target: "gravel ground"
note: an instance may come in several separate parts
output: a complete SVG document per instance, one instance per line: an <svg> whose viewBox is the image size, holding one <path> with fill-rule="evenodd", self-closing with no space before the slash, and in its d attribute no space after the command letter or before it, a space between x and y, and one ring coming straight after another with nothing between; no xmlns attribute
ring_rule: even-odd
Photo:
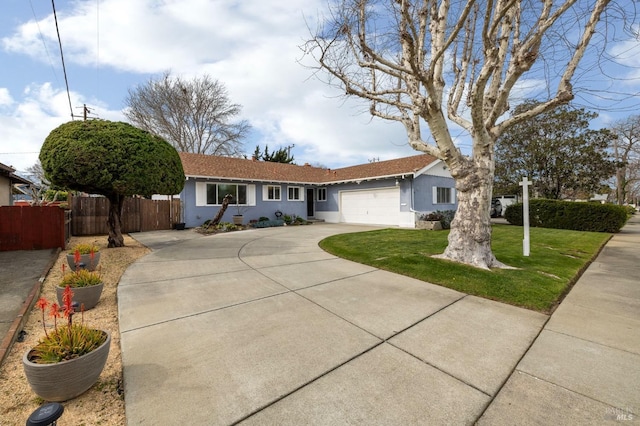
<svg viewBox="0 0 640 426"><path fill-rule="evenodd" d="M94 243L101 248L101 256L99 268L103 277L104 287L100 301L94 309L85 312L84 316L86 324L94 328L109 330L113 338L107 363L97 383L81 396L63 403L65 412L58 421L58 426L125 425L125 413L122 389L122 371L116 293L116 289L121 276L129 265L150 251L129 236L125 236L125 248L106 248L107 236L91 237L72 237L69 248L78 243ZM31 391L22 368L22 357L25 352L35 345L43 332L40 309L34 307L23 330L27 333L23 342L16 342L6 360L0 368L0 426L24 425L30 414L44 402ZM66 252L63 251L47 276L42 286L41 294L50 301L55 301L55 292L54 285L60 281L62 276L62 264L66 262Z"/></svg>

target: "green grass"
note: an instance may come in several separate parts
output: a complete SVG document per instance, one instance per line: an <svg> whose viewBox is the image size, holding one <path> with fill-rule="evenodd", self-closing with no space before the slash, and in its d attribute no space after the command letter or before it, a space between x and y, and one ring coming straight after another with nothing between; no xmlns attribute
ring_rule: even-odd
<svg viewBox="0 0 640 426"><path fill-rule="evenodd" d="M448 231L432 231L388 229L357 233L335 235L320 242L320 246L325 250L340 257L467 293L542 312L549 312L565 292L571 286L612 234L539 228L530 228L530 257L522 256L523 227L504 225L493 225L492 249L498 260L517 269L496 269L489 271L429 257L443 252L447 244Z"/></svg>

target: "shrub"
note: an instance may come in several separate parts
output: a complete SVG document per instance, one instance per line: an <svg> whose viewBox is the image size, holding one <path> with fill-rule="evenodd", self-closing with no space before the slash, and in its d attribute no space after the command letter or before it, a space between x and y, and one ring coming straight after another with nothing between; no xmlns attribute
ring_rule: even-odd
<svg viewBox="0 0 640 426"><path fill-rule="evenodd" d="M257 220L260 222L267 221L271 220L268 217L262 216Z"/></svg>
<svg viewBox="0 0 640 426"><path fill-rule="evenodd" d="M90 244L77 244L67 253L71 254L75 254L76 251L78 251L80 255L84 255L89 254L92 252L96 253L100 251L100 247L96 245Z"/></svg>
<svg viewBox="0 0 640 426"><path fill-rule="evenodd" d="M448 210L444 211L437 211L435 212L441 216L440 222L443 229L450 229L451 225L452 220L453 221L456 211L454 210Z"/></svg>
<svg viewBox="0 0 640 426"><path fill-rule="evenodd" d="M44 194L43 199L45 201L68 201L68 192L66 191L59 191L51 189L47 189Z"/></svg>
<svg viewBox="0 0 640 426"><path fill-rule="evenodd" d="M273 220L259 221L252 225L256 228L264 228L271 227L284 226L284 220L280 219L276 219L278 220Z"/></svg>
<svg viewBox="0 0 640 426"><path fill-rule="evenodd" d="M627 221L627 210L620 206L609 204L600 204L540 199L534 199L529 202L530 209L529 216L531 226L548 228L598 232L618 232ZM523 224L522 203L517 203L508 206L505 212L505 218L509 223L520 226Z"/></svg>
<svg viewBox="0 0 640 426"><path fill-rule="evenodd" d="M442 219L442 215L438 212L432 212L430 213L424 214L420 216L419 220L426 221L439 221Z"/></svg>
<svg viewBox="0 0 640 426"><path fill-rule="evenodd" d="M216 228L224 232L236 231L240 228L238 226L232 223L226 222L222 222L218 224Z"/></svg>
<svg viewBox="0 0 640 426"><path fill-rule="evenodd" d="M445 211L437 211L425 214L422 214L419 218L419 220L424 221L439 221L443 229L450 229L451 222L455 215L455 210L447 210Z"/></svg>
<svg viewBox="0 0 640 426"><path fill-rule="evenodd" d="M66 287L68 286L72 288L85 287L96 285L101 283L102 279L101 275L97 272L91 271L84 269L76 269L76 271L65 274L59 286L62 287Z"/></svg>

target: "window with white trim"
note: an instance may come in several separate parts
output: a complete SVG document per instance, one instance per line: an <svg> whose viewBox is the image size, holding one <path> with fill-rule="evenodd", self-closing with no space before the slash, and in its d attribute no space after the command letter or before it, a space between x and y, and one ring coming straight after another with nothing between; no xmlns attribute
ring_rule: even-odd
<svg viewBox="0 0 640 426"><path fill-rule="evenodd" d="M243 206L255 206L255 185L249 184L219 183L196 182L196 206L221 205L225 195L230 194L232 197L229 204Z"/></svg>
<svg viewBox="0 0 640 426"><path fill-rule="evenodd" d="M303 187L295 186L288 186L288 192L287 196L289 201L303 201L303 192L304 188Z"/></svg>
<svg viewBox="0 0 640 426"><path fill-rule="evenodd" d="M281 187L278 185L264 185L263 188L263 200L272 201L280 201L281 199Z"/></svg>
<svg viewBox="0 0 640 426"><path fill-rule="evenodd" d="M455 204L455 188L437 187L433 187L433 204Z"/></svg>
<svg viewBox="0 0 640 426"><path fill-rule="evenodd" d="M317 201L326 201L327 199L327 188L318 188L317 191Z"/></svg>
<svg viewBox="0 0 640 426"><path fill-rule="evenodd" d="M217 184L207 184L207 204L212 205L221 205L225 196L228 194L232 196L231 200L229 202L230 204L247 205L247 189L246 185L221 183Z"/></svg>

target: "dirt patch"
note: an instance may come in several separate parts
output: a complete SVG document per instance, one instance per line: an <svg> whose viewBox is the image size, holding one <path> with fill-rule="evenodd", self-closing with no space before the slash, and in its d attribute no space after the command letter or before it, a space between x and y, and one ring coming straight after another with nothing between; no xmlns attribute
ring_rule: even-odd
<svg viewBox="0 0 640 426"><path fill-rule="evenodd" d="M109 356L105 367L97 383L85 393L78 397L63 403L65 412L58 421L58 426L107 425L125 425L125 411L122 378L122 369L116 291L121 276L129 265L151 251L129 236L125 236L125 247L108 249L106 236L92 237L72 237L69 247L82 243L92 243L100 246L101 256L99 268L103 277L104 289L98 305L84 314L85 322L88 326L111 331L112 341ZM26 334L23 342L15 342L7 358L0 368L0 425L24 425L30 414L44 402L31 391L23 371L22 362L22 355L35 345L42 334L41 314L38 308L34 308L30 313L24 328ZM50 301L55 301L55 284L62 280L62 263L66 264L66 254L63 250L43 283L41 294Z"/></svg>

